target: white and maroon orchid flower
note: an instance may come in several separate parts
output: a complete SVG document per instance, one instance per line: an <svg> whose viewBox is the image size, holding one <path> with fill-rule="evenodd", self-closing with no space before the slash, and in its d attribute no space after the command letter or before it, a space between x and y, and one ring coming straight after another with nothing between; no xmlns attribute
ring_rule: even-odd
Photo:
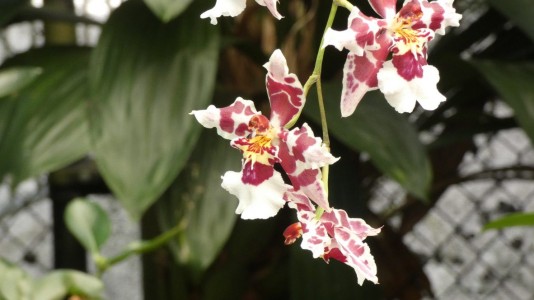
<svg viewBox="0 0 534 300"><path fill-rule="evenodd" d="M288 226L284 232L285 244L292 244L295 240L302 236L301 248L310 250L315 258L321 257L327 262L333 258L346 264L355 270L359 285L366 279L374 283L378 283L376 264L368 246L364 241L367 236L374 236L381 232L381 228L375 229L368 225L364 220L357 218L349 218L345 210L333 209L329 212L324 212L319 219L316 218L315 207L307 197L303 194L298 192L288 191L286 197L289 207L294 208L297 212L298 222Z"/></svg>
<svg viewBox="0 0 534 300"><path fill-rule="evenodd" d="M211 9L201 14L200 18L210 18L211 24L216 25L217 23L217 18L223 16L227 16L234 17L242 13L246 7L246 0L217 0L215 6ZM284 17L277 11L277 7L276 7L278 0L256 0L257 3L268 8L272 15L279 20Z"/></svg>
<svg viewBox="0 0 534 300"><path fill-rule="evenodd" d="M446 26L458 26L461 15L456 13L452 5L453 0L439 0L431 2L424 0L406 0L402 8L396 13L396 0L369 0L372 7L383 19L369 17L363 14L358 8L354 7L348 19L349 28L343 31L328 30L324 38L324 45L331 45L340 50L345 47L349 52L344 68L343 88L341 103L341 112L344 117L351 115L362 98L367 91L379 88L389 103L399 112L412 112L417 100L424 109L431 110L436 109L441 101L445 101L445 97L438 91L436 85L439 80L439 74L436 68L427 64L427 42L434 38L435 33L444 35ZM392 59L385 62L391 52Z"/></svg>
<svg viewBox="0 0 534 300"><path fill-rule="evenodd" d="M268 218L275 215L285 203L284 195L292 187L285 184L280 173L273 168L274 164L279 163L287 174L295 190L302 192L324 209L330 210L325 189L321 180L320 167L337 161L327 150L320 138L315 137L310 127L305 124L300 128L288 129L300 114L305 102L302 86L295 74L289 73L285 57L280 50L276 50L264 66L267 70L266 85L271 107L270 119L256 111L253 101L237 98L232 105L222 108L216 108L212 105L205 110L191 112L204 127L215 128L220 136L231 141L232 146L243 151L243 167L241 172L226 172L223 177L222 187L238 198L239 202L236 212L244 219Z"/></svg>

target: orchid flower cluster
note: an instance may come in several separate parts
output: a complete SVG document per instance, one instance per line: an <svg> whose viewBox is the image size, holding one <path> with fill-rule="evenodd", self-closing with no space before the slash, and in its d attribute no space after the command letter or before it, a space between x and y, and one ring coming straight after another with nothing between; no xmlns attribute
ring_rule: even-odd
<svg viewBox="0 0 534 300"><path fill-rule="evenodd" d="M296 75L290 72L285 58L280 50L275 50L266 64L266 88L271 107L269 118L257 111L252 101L238 97L233 104L219 109L212 105L205 109L191 112L200 124L207 128L215 128L220 136L230 141L231 146L240 150L243 156L242 170L238 172L228 171L222 177L222 187L238 198L239 202L236 212L244 219L264 219L274 216L287 203L288 207L296 210L297 222L288 226L284 232L285 244L291 244L302 237L301 247L312 252L314 258L322 257L327 263L332 258L347 264L355 270L359 285L365 280L378 283L376 264L365 239L380 233L381 228L373 228L361 219L348 217L346 211L330 207L327 190L328 166L337 161L321 138L315 136L311 128L305 123L299 127L294 126L305 104L307 89L303 87ZM433 110L446 99L437 89L439 74L436 68L427 64L428 43L437 34L445 35L445 29L450 26L459 26L460 16L452 6L454 0L406 0L400 10L396 10L397 0L368 0L372 7L381 18L369 17L345 0L334 0L331 13L319 52L324 52L324 47L330 45L340 50L344 48L349 51L343 72L343 87L341 101L341 115L346 118L352 114L367 91L378 89L383 93L389 104L399 112L412 112L417 102L425 109ZM245 8L246 0L217 0L215 7L203 13L200 18L210 18L212 24L216 24L219 16L238 16ZM350 10L347 29L339 32L330 28L337 6L342 6ZM283 18L276 8L277 0L255 0L258 4L266 6L276 19ZM290 180L284 181L281 173L274 168L278 163ZM306 84L320 79L320 75L314 72Z"/></svg>

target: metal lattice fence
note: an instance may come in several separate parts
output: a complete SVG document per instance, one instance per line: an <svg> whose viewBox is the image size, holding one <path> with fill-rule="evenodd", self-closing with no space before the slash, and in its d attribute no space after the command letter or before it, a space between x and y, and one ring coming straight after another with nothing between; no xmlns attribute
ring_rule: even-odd
<svg viewBox="0 0 534 300"><path fill-rule="evenodd" d="M534 180L533 175L534 151L527 136L520 128L499 131L497 134L482 134L475 137L477 152L467 152L459 168L460 176L466 180L449 186L426 216L408 233L404 236L404 243L414 252L418 254L431 284L433 294L428 298L446 299L534 299L534 290L531 284L534 280L534 228L511 228L499 231L493 230L483 231L484 224L506 214L521 211L532 211L534 207ZM405 195L400 186L386 179L378 188L371 204L373 210L379 214L401 204ZM503 115L511 115L510 109L501 103L495 109L494 114ZM399 225L399 218L394 216L391 220L391 226Z"/></svg>
<svg viewBox="0 0 534 300"><path fill-rule="evenodd" d="M0 189L0 251L2 258L15 262L21 265L33 275L41 275L52 269L53 263L53 244L51 212L51 203L46 198L47 189L44 180L30 180L21 184L12 195L8 186L4 184Z"/></svg>

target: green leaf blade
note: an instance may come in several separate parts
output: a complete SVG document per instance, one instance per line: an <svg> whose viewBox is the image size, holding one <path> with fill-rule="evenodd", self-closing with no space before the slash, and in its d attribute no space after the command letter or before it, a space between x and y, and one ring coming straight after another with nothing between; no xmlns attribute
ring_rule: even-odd
<svg viewBox="0 0 534 300"><path fill-rule="evenodd" d="M138 219L172 182L187 160L200 133L201 128L189 114L192 110L206 107L211 100L218 57L219 34L211 25L202 23L195 11L190 10L168 24L163 24L151 14L143 4L135 2L126 2L113 13L103 30L101 38L92 58L91 81L94 94L90 112L91 133L97 165L107 183L122 204L134 219Z"/></svg>
<svg viewBox="0 0 534 300"><path fill-rule="evenodd" d="M534 15L534 6L531 0L510 0L506 1L498 0L489 0L489 4L506 16L516 25L522 30L534 41L534 18L531 17Z"/></svg>
<svg viewBox="0 0 534 300"><path fill-rule="evenodd" d="M231 147L228 141L223 139L211 132L206 131L201 138L188 165L182 172L171 188L158 203L160 222L165 230L180 222L187 222L184 232L170 245L176 260L189 267L197 276L208 268L217 256L230 235L237 217L235 210L237 206L237 199L226 191L220 185L222 176L226 171L239 169L241 165L239 151Z"/></svg>
<svg viewBox="0 0 534 300"><path fill-rule="evenodd" d="M534 226L534 213L514 213L492 221L486 224L483 229L485 230L492 229L501 229L509 227L518 226Z"/></svg>
<svg viewBox="0 0 534 300"><path fill-rule="evenodd" d="M488 81L499 93L507 104L511 106L514 111L515 117L520 125L525 131L534 145L534 87L532 84L534 81L534 63L530 62L520 63L509 63L494 61L473 61L472 63Z"/></svg>
<svg viewBox="0 0 534 300"><path fill-rule="evenodd" d="M77 160L87 153L89 148L88 128L86 118L86 103L88 90L87 79L88 49L82 48L66 48L58 47L34 50L11 59L5 63L9 66L36 66L42 70L42 74L35 78L15 94L0 103L0 157L0 176L12 174L14 184L30 177L53 171L63 167Z"/></svg>
<svg viewBox="0 0 534 300"><path fill-rule="evenodd" d="M107 241L111 232L111 223L107 214L98 204L79 198L77 198L70 202L65 212L65 222L69 230L87 250L93 254L98 254L102 245Z"/></svg>
<svg viewBox="0 0 534 300"><path fill-rule="evenodd" d="M427 199L432 176L431 166L425 149L419 140L416 130L403 116L397 113L387 103L383 96L377 92L368 93L360 103L352 116L345 118L341 118L339 104L341 89L340 84L323 84L323 90L328 124L331 134L343 143L354 150L368 153L372 162L385 174L395 180L408 191L423 200ZM305 108L304 113L315 121L320 122L318 111L317 98L316 93L310 93Z"/></svg>

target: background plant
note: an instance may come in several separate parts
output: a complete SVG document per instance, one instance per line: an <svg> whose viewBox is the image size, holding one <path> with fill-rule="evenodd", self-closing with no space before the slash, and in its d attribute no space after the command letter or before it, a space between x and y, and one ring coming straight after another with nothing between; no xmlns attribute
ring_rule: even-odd
<svg viewBox="0 0 534 300"><path fill-rule="evenodd" d="M193 124L194 120L183 115L194 109L205 107L215 98L219 106L228 104L238 95L253 95L262 111L266 103L261 66L275 47L282 47L291 67L303 79L310 74L330 3L326 1L282 1L279 10L286 12L285 19L277 23L263 10L252 7L238 20L222 19L217 27L199 18L200 13L214 4L209 1L145 1L129 0L115 10L102 27L101 38L95 48L76 46L72 31L53 28L72 28L75 23L94 24L99 22L74 16L67 1L46 1L45 8L35 9L23 1L6 2L0 9L0 22L4 29L19 22L43 20L46 30L45 46L7 58L1 68L0 137L0 172L8 184L15 186L24 179L47 174L52 186L90 174L103 178L106 183L88 193L102 193L107 187L137 221L144 215L146 240L179 224L185 224L170 248L157 250L173 254L166 266L155 265L172 275L161 279L157 285L147 283L146 294L167 299L183 295L238 298L251 293L267 298L280 297L306 298L311 294L318 298L360 295L364 298L395 296L395 287L404 283L387 255L377 255L381 286L355 286L352 272L336 265L322 267L292 248L284 248L279 232L290 222L288 213L262 225L235 219L233 198L218 186L218 178L236 156L226 147L212 142L216 137ZM441 72L440 90L449 98L437 111L418 113L409 118L396 114L377 93L368 94L351 118L339 120L340 71L345 55L327 50L323 69L324 93L334 154L346 157L346 164L332 167L330 193L333 205L345 208L353 215L363 217L375 226L386 224L389 216L400 215L403 223L398 230L385 229L383 238L371 247L383 249L397 248L399 238L425 215L450 183L495 174L503 170L490 170L465 176L456 171L465 152L477 150L473 135L521 126L532 137L533 70L532 63L532 6L525 0L508 1L456 1L457 8L470 18L463 26L444 37L431 48L430 62ZM385 215L376 215L366 207L367 197L379 178L385 175L396 180L411 193L397 209ZM485 107L494 105L499 98L515 109L514 117L496 118L485 111ZM305 112L306 121L318 124L316 102L310 95ZM505 166L511 176L520 177L533 170L529 165ZM341 29L344 18L341 11L334 25ZM414 255L401 246L409 262ZM150 264L156 256L148 256L145 261ZM371 159L361 160L363 151ZM430 133L431 140L419 138ZM56 280L64 288L66 281Z"/></svg>

